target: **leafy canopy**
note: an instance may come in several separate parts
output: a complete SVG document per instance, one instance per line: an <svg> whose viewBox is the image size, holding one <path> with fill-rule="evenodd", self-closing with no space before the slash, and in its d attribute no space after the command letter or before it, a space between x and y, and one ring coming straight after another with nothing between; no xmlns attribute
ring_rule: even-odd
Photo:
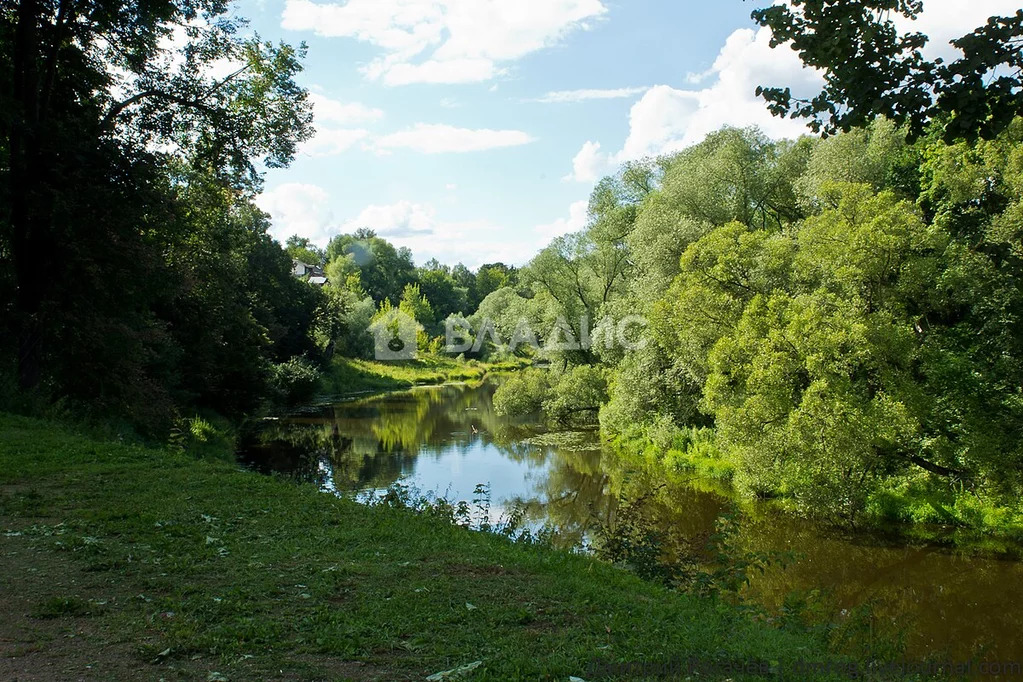
<svg viewBox="0 0 1023 682"><path fill-rule="evenodd" d="M923 11L923 0L793 0L752 12L753 20L772 31L771 47L788 44L806 65L823 71L826 87L817 95L808 99L794 98L789 87L763 86L757 89L775 115L809 119L812 129L827 136L865 126L879 116L907 125L911 138L921 135L930 121L939 121L946 140L993 138L1023 112L1023 10L1012 16L993 16L983 25L951 42L963 55L950 62L924 59L923 50L929 39L920 32L899 33L895 16L913 20Z"/></svg>

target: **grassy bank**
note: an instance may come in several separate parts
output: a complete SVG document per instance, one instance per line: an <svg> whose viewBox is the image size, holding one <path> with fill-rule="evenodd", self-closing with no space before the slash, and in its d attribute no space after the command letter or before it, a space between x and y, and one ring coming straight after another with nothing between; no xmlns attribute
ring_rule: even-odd
<svg viewBox="0 0 1023 682"><path fill-rule="evenodd" d="M172 452L94 441L45 422L0 414L0 524L3 546L0 575L5 597L0 616L0 676L4 679L307 679L410 680L482 660L466 679L642 679L633 673L610 678L587 674L587 666L595 660L656 662L694 655L705 661L762 660L775 667L774 679L808 679L791 668L798 659L819 660L825 656L818 641L756 623L722 603L674 593L586 557L521 545L397 509L362 506L301 486Z"/></svg>
<svg viewBox="0 0 1023 682"><path fill-rule="evenodd" d="M487 373L516 370L525 366L526 362L517 360L497 363L485 363L435 355L421 355L417 360L386 362L335 357L323 381L323 390L329 394L340 395L366 392L407 389L415 386L439 384L455 381L481 380Z"/></svg>
<svg viewBox="0 0 1023 682"><path fill-rule="evenodd" d="M868 493L862 514L857 520L857 526L864 529L881 529L929 541L948 541L996 552L1018 551L1018 544L1023 542L1023 505L995 497L918 469L879 483ZM669 483L690 485L695 476L704 487L708 486L725 495L737 497L731 482L739 466L716 444L714 428L660 430L655 427L637 428L609 440L624 465L637 467ZM802 509L784 487L777 490L768 503L790 513L800 514Z"/></svg>

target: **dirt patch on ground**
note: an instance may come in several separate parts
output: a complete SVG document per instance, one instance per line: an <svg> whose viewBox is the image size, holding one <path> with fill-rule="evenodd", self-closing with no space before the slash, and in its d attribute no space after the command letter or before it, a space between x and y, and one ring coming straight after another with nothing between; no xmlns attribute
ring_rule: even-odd
<svg viewBox="0 0 1023 682"><path fill-rule="evenodd" d="M8 529L24 525L25 520L0 517L2 551L0 558L0 679L11 681L121 679L148 677L139 670L140 662L130 645L112 642L112 637L99 616L129 597L105 576L83 572L67 556L43 547L38 539L7 535Z"/></svg>
<svg viewBox="0 0 1023 682"><path fill-rule="evenodd" d="M403 682L423 679L423 673L401 673L389 668L384 668L366 662L333 660L315 656L291 657L288 664L293 672L281 671L281 680L342 680L354 682Z"/></svg>

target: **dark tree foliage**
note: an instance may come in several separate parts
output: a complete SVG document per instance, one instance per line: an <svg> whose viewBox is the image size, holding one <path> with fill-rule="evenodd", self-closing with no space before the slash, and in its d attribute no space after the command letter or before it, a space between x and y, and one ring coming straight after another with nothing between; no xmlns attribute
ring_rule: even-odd
<svg viewBox="0 0 1023 682"><path fill-rule="evenodd" d="M126 416L139 426L160 433L184 409L206 408L233 415L251 408L261 397L271 363L311 349L306 332L319 301L290 277L290 258L267 236L267 218L250 202L261 181L255 162L271 168L289 163L297 143L311 135L311 115L305 92L293 82L304 49L238 37L241 22L224 16L228 5L218 0L0 0L0 330L3 373L14 373L20 392L67 399L96 413ZM235 64L227 76L212 77L214 64Z"/></svg>
<svg viewBox="0 0 1023 682"><path fill-rule="evenodd" d="M502 288L516 285L518 281L518 270L513 266L498 262L499 263L484 264L476 272L472 288L470 292L472 308L475 310L488 295Z"/></svg>
<svg viewBox="0 0 1023 682"><path fill-rule="evenodd" d="M760 87L757 91L768 103L774 115L810 119L811 129L826 136L860 127L881 116L907 126L912 139L920 135L931 121L941 121L945 140L995 138L1023 109L1023 9L1008 17L992 16L986 24L951 42L963 55L951 62L925 59L922 52L929 38L918 32L900 34L892 17L898 15L913 19L923 10L922 0L794 0L789 4L779 4L752 12L753 20L772 30L772 47L788 43L806 65L823 71L826 84L822 92L810 99L797 99L787 87Z"/></svg>

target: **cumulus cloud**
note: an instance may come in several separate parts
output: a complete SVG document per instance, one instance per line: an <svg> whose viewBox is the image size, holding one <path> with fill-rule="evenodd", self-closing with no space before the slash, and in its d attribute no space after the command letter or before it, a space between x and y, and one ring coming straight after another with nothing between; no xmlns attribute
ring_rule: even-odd
<svg viewBox="0 0 1023 682"><path fill-rule="evenodd" d="M417 204L404 200L390 205L371 205L362 210L360 214L342 225L340 233L348 233L360 228L370 228L380 236L386 238L406 237L432 234L436 225L436 211L432 205Z"/></svg>
<svg viewBox="0 0 1023 682"><path fill-rule="evenodd" d="M808 131L802 121L773 117L755 93L757 85L790 86L795 96L814 96L824 85L820 73L804 67L795 52L785 47L771 50L769 28L737 30L730 35L710 69L701 73L687 75L686 82L691 86L706 86L681 89L662 84L649 89L630 111L628 138L619 152L602 152L598 141L587 141L573 160L573 171L565 178L590 183L626 161L674 152L702 141L707 135L725 125L758 127L773 138L796 137ZM990 16L1016 14L1019 0L986 0L970 3L959 0L925 0L923 13L914 22L897 16L895 20L901 32L918 31L929 36L930 41L924 52L928 58L955 58L958 52L948 42L985 23Z"/></svg>
<svg viewBox="0 0 1023 682"><path fill-rule="evenodd" d="M383 136L376 140L376 148L385 151L404 148L428 154L473 152L524 145L536 140L530 135L522 131L512 130L469 129L440 124L426 124L420 123L410 128Z"/></svg>
<svg viewBox="0 0 1023 682"><path fill-rule="evenodd" d="M614 158L618 162L637 159L651 155L671 153L687 145L687 133L701 107L700 93L676 89L662 85L652 88L632 107L629 118L630 131L623 148ZM726 123L728 119L720 121L719 125Z"/></svg>
<svg viewBox="0 0 1023 682"><path fill-rule="evenodd" d="M410 248L420 264L432 258L451 264L461 262L470 267L476 267L484 263L499 261L513 263L525 262L537 249L538 243L517 238L512 231L486 220L456 221L443 219L432 204L423 204L403 200L389 205L369 205L356 216L342 223L339 233L349 233L361 227L368 227L397 246Z"/></svg>
<svg viewBox="0 0 1023 682"><path fill-rule="evenodd" d="M534 232L547 242L559 236L583 230L588 222L588 200L582 200L570 204L567 218L560 218L551 223L535 226Z"/></svg>
<svg viewBox="0 0 1023 682"><path fill-rule="evenodd" d="M272 217L271 235L282 242L292 235L306 237L320 246L325 246L331 235L330 225L333 221L333 215L329 207L329 193L318 185L297 183L286 183L268 191L263 192L256 200L257 205Z"/></svg>
<svg viewBox="0 0 1023 682"><path fill-rule="evenodd" d="M392 85L415 83L458 83L486 81L503 71L501 66L556 43L573 31L586 29L589 23L608 11L600 0L349 0L345 3L320 3L309 0L286 0L281 26L288 30L311 31L320 36L353 38L379 48L383 53L364 68L366 77Z"/></svg>
<svg viewBox="0 0 1023 682"><path fill-rule="evenodd" d="M630 88L607 89L585 89L558 91L549 92L535 101L543 103L574 103L593 100L629 98L646 91L648 87L628 87Z"/></svg>
<svg viewBox="0 0 1023 682"><path fill-rule="evenodd" d="M601 152L601 146L599 142L587 141L573 160L573 171L563 178L564 181L574 181L588 183L594 182L609 170L610 160L607 154Z"/></svg>
<svg viewBox="0 0 1023 682"><path fill-rule="evenodd" d="M707 135L725 125L742 127L758 126L768 135L775 138L796 137L807 131L803 122L773 117L755 93L757 85L779 83L790 86L796 96L815 94L823 84L819 73L804 67L794 52L786 49L771 50L769 29L740 29L730 35L710 70L689 80L710 81L703 89L681 89L662 84L651 88L632 107L629 117L629 132L622 149L617 152L602 152L598 142L587 141L573 160L573 171L568 178L582 182L590 182L624 162L674 152L702 141Z"/></svg>
<svg viewBox="0 0 1023 682"><path fill-rule="evenodd" d="M370 107L358 102L344 103L316 92L310 92L309 100L313 107L315 122L320 123L326 123L347 126L367 123L379 120L384 116L384 112L379 109Z"/></svg>
<svg viewBox="0 0 1023 682"><path fill-rule="evenodd" d="M903 32L920 32L931 38L924 51L924 56L930 59L941 57L947 60L961 57L962 53L949 44L951 40L959 37L985 24L990 16L1012 16L1020 9L1019 0L981 0L974 2L965 2L961 0L925 0L923 13L913 22L897 14L894 19L899 30Z"/></svg>

